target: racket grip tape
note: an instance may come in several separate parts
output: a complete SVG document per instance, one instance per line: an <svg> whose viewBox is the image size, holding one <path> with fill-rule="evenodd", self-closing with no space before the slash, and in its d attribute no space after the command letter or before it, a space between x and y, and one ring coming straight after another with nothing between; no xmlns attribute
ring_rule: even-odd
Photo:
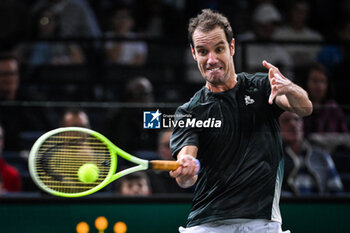
<svg viewBox="0 0 350 233"><path fill-rule="evenodd" d="M175 161L157 160L151 160L153 161L149 161L150 165L150 169L156 170L160 170L167 171L176 170L180 165L179 163ZM200 164L199 160L196 159L196 162L199 167L198 173L200 169Z"/></svg>
<svg viewBox="0 0 350 233"><path fill-rule="evenodd" d="M168 171L175 170L181 165L175 161L157 160L153 160L151 161L150 162L150 168L154 170L159 170Z"/></svg>

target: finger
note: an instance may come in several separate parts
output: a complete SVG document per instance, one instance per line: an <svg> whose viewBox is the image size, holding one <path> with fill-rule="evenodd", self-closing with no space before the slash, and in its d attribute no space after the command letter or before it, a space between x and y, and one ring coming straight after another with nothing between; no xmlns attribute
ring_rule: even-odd
<svg viewBox="0 0 350 233"><path fill-rule="evenodd" d="M277 68L275 71L274 69L274 77L278 78L279 79L283 79L283 76Z"/></svg>
<svg viewBox="0 0 350 233"><path fill-rule="evenodd" d="M175 178L176 178L175 172L174 171L170 171L169 173L170 177Z"/></svg>
<svg viewBox="0 0 350 233"><path fill-rule="evenodd" d="M266 69L272 69L270 68L274 69L277 69L277 67L276 67L270 63L265 60L262 62L262 63L264 67L268 68Z"/></svg>
<svg viewBox="0 0 350 233"><path fill-rule="evenodd" d="M269 104L273 104L273 101L276 95L276 94L277 93L272 91L269 97L269 102L268 100Z"/></svg>
<svg viewBox="0 0 350 233"><path fill-rule="evenodd" d="M181 176L185 177L189 175L191 170L191 167L183 167L182 169Z"/></svg>
<svg viewBox="0 0 350 233"><path fill-rule="evenodd" d="M270 68L269 71L268 76L270 80L274 77L274 73L272 68Z"/></svg>
<svg viewBox="0 0 350 233"><path fill-rule="evenodd" d="M275 85L277 82L276 78L274 77L270 79L270 82L271 86Z"/></svg>
<svg viewBox="0 0 350 233"><path fill-rule="evenodd" d="M198 165L196 164L192 164L191 162L191 165L187 166L182 168L182 171L180 176L185 179L189 179L195 175L197 174Z"/></svg>
<svg viewBox="0 0 350 233"><path fill-rule="evenodd" d="M182 171L183 168L181 167L177 168L176 170L172 171L169 172L170 176L174 178L179 177L181 175Z"/></svg>
<svg viewBox="0 0 350 233"><path fill-rule="evenodd" d="M189 176L194 176L196 173L197 165L193 160L189 166L185 168L186 170L187 171L183 172L184 175Z"/></svg>

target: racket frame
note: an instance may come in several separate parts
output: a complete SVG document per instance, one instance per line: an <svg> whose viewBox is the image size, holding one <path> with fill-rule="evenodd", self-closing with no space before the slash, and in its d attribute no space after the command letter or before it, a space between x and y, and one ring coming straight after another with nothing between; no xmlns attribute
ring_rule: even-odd
<svg viewBox="0 0 350 233"><path fill-rule="evenodd" d="M138 158L126 152L115 145L108 139L103 135L93 130L87 128L77 127L62 127L50 131L42 135L34 144L30 152L28 162L29 172L36 185L40 187L43 190L49 193L57 196L68 197L80 197L88 195L94 193L103 188L112 182L119 178L134 172L150 169L149 168L150 161ZM111 156L110 167L109 171L105 179L99 184L93 188L82 192L76 193L65 193L54 190L50 188L42 182L37 173L36 165L36 160L38 152L43 142L53 135L64 132L70 132L68 131L82 132L93 136L98 139L105 144L109 151ZM125 159L138 165L123 170L116 173L117 167L117 155Z"/></svg>

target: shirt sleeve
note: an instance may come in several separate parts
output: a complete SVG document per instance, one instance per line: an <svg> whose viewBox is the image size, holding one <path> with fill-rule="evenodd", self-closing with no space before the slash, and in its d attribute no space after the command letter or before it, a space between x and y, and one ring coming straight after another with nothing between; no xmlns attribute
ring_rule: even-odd
<svg viewBox="0 0 350 233"><path fill-rule="evenodd" d="M170 143L170 147L172 154L175 159L177 159L177 155L180 150L185 146L193 145L198 147L198 135L195 129L190 127L182 127L177 124L177 122L182 121L186 121L187 118L189 118L193 117L190 111L187 110L182 106L177 109L174 118L176 126L174 128L171 138Z"/></svg>

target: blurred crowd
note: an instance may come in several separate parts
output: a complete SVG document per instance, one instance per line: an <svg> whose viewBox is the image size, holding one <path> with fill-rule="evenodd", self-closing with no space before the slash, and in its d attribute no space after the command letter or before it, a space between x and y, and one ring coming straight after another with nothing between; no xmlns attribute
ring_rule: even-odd
<svg viewBox="0 0 350 233"><path fill-rule="evenodd" d="M34 141L44 132L62 126L77 126L91 128L100 132L121 148L137 156L147 159L172 159L169 147L171 130L149 130L142 127L143 111L161 109L163 113L173 114L177 105L186 101L204 83L191 56L186 36L188 19L204 8L212 8L224 13L231 22L236 43L235 57L237 72L263 72L262 60L266 60L279 67L286 76L306 89L314 105L313 114L303 119L294 114L282 113L280 120L282 136L285 147L285 173L283 187L283 196L326 195L350 195L350 111L347 73L346 69L350 61L350 0L331 1L297 0L280 1L266 0L193 0L189 1L183 0L42 0L38 1L0 0L0 195L10 195L14 193L35 193L39 191L30 179L27 166L28 153ZM192 193L193 189L180 189L167 172L141 172L123 177L103 191L115 195L143 195ZM126 162L117 165L122 169L130 165Z"/></svg>

